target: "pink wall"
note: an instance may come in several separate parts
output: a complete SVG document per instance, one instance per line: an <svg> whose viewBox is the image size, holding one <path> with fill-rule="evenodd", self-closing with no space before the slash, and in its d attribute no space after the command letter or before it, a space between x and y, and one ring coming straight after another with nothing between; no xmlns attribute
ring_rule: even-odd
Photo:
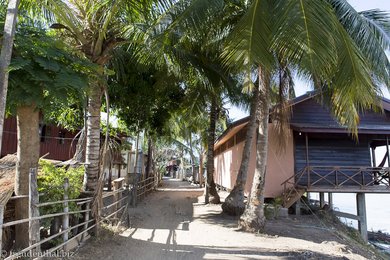
<svg viewBox="0 0 390 260"><path fill-rule="evenodd" d="M272 124L270 124L269 133L269 137L268 158L266 178L265 197L273 198L281 195L283 191L283 186L280 184L283 182L294 174L293 138L291 134L287 142L285 152L278 152L277 137L273 130ZM234 185L240 165L241 161L244 142L241 142L223 152L214 158L215 170L214 176L216 183L228 189L232 189ZM249 194L252 184L255 168L256 144L255 139L253 142L247 181L245 190L245 194Z"/></svg>

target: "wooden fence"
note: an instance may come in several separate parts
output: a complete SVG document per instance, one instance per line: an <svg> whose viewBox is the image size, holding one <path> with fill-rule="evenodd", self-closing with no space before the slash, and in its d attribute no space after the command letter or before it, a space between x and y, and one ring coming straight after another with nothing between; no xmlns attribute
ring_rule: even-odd
<svg viewBox="0 0 390 260"><path fill-rule="evenodd" d="M154 177L156 176L152 176L148 178L140 181L135 185L136 187L136 195L137 201L141 200L146 197L146 195L153 191L156 188L158 184L157 182L158 182L157 178Z"/></svg>
<svg viewBox="0 0 390 260"><path fill-rule="evenodd" d="M0 258L4 258L8 260L24 257L37 258L43 257L58 256L67 257L62 253L66 253L78 246L82 242L89 238L89 232L97 226L96 220L92 214L92 209L93 197L87 197L76 199L69 199L68 193L69 185L69 181L65 178L63 189L64 191L63 200L49 202L39 203L39 197L37 185L37 173L36 169L30 169L30 188L28 196L21 196L10 198L22 199L29 198L29 218L7 222L3 222L4 205L0 205ZM105 192L102 197L103 203L103 207L101 208L99 221L103 222L108 221L110 222L119 221L121 216L124 216L125 211L131 204L135 205L137 200L143 198L156 187L157 184L154 177L150 177L130 187L124 186L124 177L113 181L115 189L111 192ZM29 226L29 246L16 252L7 252L2 249L2 236L4 228L27 223ZM53 218L61 218L62 228L53 234L48 234L47 237L41 238L40 233L41 225L41 221ZM39 216L39 208L52 206L62 204L62 212L43 215ZM44 251L40 250L42 245L55 240L55 245ZM70 221L70 216L77 216L78 220L82 215L82 221L72 225ZM77 205L76 210L70 210L70 203Z"/></svg>

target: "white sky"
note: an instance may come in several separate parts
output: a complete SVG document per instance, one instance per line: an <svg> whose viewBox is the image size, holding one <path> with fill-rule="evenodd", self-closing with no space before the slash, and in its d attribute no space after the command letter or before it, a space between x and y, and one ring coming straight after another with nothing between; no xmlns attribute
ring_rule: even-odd
<svg viewBox="0 0 390 260"><path fill-rule="evenodd" d="M390 0L349 0L349 3L358 11L373 9L379 9L390 12ZM301 80L297 79L295 82L295 88L296 96L299 96L305 94L306 92L310 90L310 88L307 83ZM235 107L231 107L229 110L229 116L235 120L237 120L246 116L249 114L247 111L243 111L240 109ZM384 95L389 98L390 96L389 92L386 90L384 90Z"/></svg>

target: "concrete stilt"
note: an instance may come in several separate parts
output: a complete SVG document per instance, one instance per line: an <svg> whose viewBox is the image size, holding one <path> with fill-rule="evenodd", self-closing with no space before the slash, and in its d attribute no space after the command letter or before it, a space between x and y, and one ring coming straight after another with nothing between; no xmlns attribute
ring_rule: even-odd
<svg viewBox="0 0 390 260"><path fill-rule="evenodd" d="M333 209L333 193L329 192L328 195L328 204L330 209Z"/></svg>
<svg viewBox="0 0 390 260"><path fill-rule="evenodd" d="M319 193L320 201L320 207L323 208L325 204L324 193L325 192L321 192Z"/></svg>
<svg viewBox="0 0 390 260"><path fill-rule="evenodd" d="M356 197L357 207L357 214L359 218L358 223L358 228L360 233L362 237L365 242L368 242L367 224L366 209L365 197L365 193L357 193Z"/></svg>
<svg viewBox="0 0 390 260"><path fill-rule="evenodd" d="M295 204L295 215L301 215L301 199L299 199Z"/></svg>

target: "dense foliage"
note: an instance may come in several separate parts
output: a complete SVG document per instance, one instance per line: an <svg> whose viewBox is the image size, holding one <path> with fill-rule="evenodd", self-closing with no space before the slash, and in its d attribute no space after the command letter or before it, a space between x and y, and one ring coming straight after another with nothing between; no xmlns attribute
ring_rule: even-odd
<svg viewBox="0 0 390 260"><path fill-rule="evenodd" d="M28 105L33 104L44 111L53 122L59 119L65 124L69 124L69 127L82 124L82 110L80 109L84 95L84 90L88 83L88 75L93 74L94 68L90 63L71 52L71 50L67 49L64 43L44 30L24 24L20 24L16 34L15 45L10 68L10 85L7 104L9 111L13 112L18 105Z"/></svg>
<svg viewBox="0 0 390 260"><path fill-rule="evenodd" d="M157 70L155 67L142 64L136 61L135 56L131 53L125 52L121 52L113 59L112 66L117 68L121 67L123 71L119 71L116 75L111 77L109 83L109 93L112 106L119 116L126 124L132 132L140 131L140 129L146 129L150 132L159 135L164 133L164 129L172 114L179 109L184 97L184 90L177 82L173 76L169 76L166 71Z"/></svg>
<svg viewBox="0 0 390 260"><path fill-rule="evenodd" d="M82 189L82 183L84 172L84 167L71 168L67 169L64 167L57 167L51 163L40 159L40 169L38 177L38 191L40 195L40 203L46 202L59 201L63 201L64 191L64 179L68 178L69 182L68 195L70 199L74 199L78 198ZM63 204L61 203L43 207L40 208L40 214L43 215L54 213L63 212ZM74 212L78 208L75 202L69 202L69 210Z"/></svg>

